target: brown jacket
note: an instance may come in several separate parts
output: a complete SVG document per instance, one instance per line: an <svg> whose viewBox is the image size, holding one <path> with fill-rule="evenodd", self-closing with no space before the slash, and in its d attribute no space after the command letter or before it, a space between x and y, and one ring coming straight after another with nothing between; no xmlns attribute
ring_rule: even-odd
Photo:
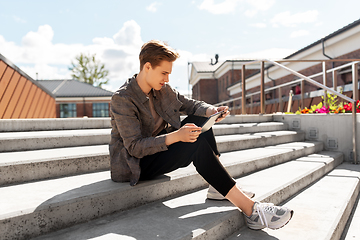
<svg viewBox="0 0 360 240"><path fill-rule="evenodd" d="M140 159L145 156L154 154L168 149L165 143L165 135L161 135L154 137L151 136L154 129L154 122L149 105L149 99L136 82L136 75L126 82L112 97L110 108L112 129L111 134L111 140L109 146L111 165L111 177L113 181L118 182L130 181L130 185L135 185L139 181L140 173ZM159 91L153 90L154 102L154 106L157 113L173 128L179 129L181 125L180 118L180 114L206 116L206 109L211 106L203 102L186 98L173 89L166 83Z"/></svg>

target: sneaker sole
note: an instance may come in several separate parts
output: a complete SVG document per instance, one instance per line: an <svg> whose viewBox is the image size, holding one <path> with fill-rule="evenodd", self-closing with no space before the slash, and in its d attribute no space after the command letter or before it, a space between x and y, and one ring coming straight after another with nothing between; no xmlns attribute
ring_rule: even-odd
<svg viewBox="0 0 360 240"><path fill-rule="evenodd" d="M294 213L294 212L292 209L290 213L291 214L290 217L286 223L278 227L271 228L269 229L275 230L279 229L283 227L288 224L290 220L291 220Z"/></svg>
<svg viewBox="0 0 360 240"><path fill-rule="evenodd" d="M280 226L278 227L274 227L270 228L269 226L269 229L276 230L281 228L288 224L290 220L291 220L294 213L293 209L292 211L291 209L290 216L290 217L287 222L286 222ZM262 230L263 229L267 227L254 228L251 228L247 223L249 229L256 231Z"/></svg>

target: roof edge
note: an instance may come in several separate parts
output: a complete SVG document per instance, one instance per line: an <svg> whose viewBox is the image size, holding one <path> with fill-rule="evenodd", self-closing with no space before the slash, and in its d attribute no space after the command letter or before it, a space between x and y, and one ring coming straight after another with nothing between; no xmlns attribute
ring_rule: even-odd
<svg viewBox="0 0 360 240"><path fill-rule="evenodd" d="M29 80L38 87L42 90L48 94L53 98L55 99L55 95L53 94L47 89L43 86L41 84L37 83L37 81L33 79L27 74L22 70L10 61L1 54L0 55L0 60L4 62L9 66L19 73L21 75Z"/></svg>

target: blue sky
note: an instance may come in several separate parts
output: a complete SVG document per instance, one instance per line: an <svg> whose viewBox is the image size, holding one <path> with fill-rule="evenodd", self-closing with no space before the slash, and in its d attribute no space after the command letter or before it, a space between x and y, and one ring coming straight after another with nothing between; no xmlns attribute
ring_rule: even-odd
<svg viewBox="0 0 360 240"><path fill-rule="evenodd" d="M348 0L337 1L333 0L304 0L300 1L282 0L188 0L175 1L163 0L152 1L138 0L134 1L110 0L95 1L91 0L38 0L10 1L0 0L0 53L35 79L37 71L39 79L58 79L71 78L68 68L75 56L81 53L95 53L110 72L108 89L115 91L128 78L138 71L138 52L143 43L152 39L158 39L166 41L181 53L181 58L176 61L170 79L170 84L184 93L188 91L187 63L194 61L209 61L217 53L222 61L229 59L258 58L282 58L360 18L360 1Z"/></svg>

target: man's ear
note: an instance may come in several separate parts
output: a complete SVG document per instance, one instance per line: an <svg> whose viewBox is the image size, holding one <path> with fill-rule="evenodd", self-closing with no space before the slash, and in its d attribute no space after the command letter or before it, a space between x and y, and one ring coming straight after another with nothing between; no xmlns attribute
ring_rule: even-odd
<svg viewBox="0 0 360 240"><path fill-rule="evenodd" d="M147 73L152 67L150 62L146 62L143 67L143 68Z"/></svg>

